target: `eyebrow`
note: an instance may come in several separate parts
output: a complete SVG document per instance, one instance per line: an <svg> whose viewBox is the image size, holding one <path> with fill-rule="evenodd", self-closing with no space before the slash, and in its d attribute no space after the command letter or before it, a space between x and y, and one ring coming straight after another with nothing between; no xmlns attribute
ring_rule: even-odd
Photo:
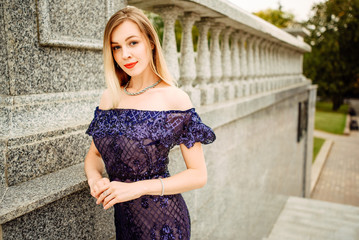
<svg viewBox="0 0 359 240"><path fill-rule="evenodd" d="M139 37L135 35L132 35L128 37L124 40L126 41L131 38L135 37ZM111 40L111 44L118 44L118 42L112 42Z"/></svg>

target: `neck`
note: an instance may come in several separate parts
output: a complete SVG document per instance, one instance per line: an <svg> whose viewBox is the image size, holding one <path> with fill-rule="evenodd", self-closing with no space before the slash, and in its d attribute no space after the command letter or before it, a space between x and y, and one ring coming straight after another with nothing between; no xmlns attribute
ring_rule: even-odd
<svg viewBox="0 0 359 240"><path fill-rule="evenodd" d="M133 77L132 76L129 84L127 88L133 90L133 92L137 92L153 84L158 81L158 77L152 70L150 71L146 71L140 75Z"/></svg>

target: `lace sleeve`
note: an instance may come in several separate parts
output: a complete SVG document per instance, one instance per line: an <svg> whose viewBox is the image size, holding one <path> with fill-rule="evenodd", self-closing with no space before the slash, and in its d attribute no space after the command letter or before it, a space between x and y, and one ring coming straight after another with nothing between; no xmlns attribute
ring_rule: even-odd
<svg viewBox="0 0 359 240"><path fill-rule="evenodd" d="M176 140L175 145L178 145L183 143L187 148L191 148L194 144L196 142L200 142L204 144L209 144L215 141L216 137L216 136L213 130L208 126L204 124L198 114L193 110L186 115L183 120L183 127L182 131L178 134L178 138Z"/></svg>
<svg viewBox="0 0 359 240"><path fill-rule="evenodd" d="M110 135L114 136L115 135L122 135L125 128L124 124L124 120L122 116L118 114L117 114L113 111L108 111L99 109L97 106L94 112L94 117L89 126L86 132L86 134L87 134L95 138L101 138Z"/></svg>
<svg viewBox="0 0 359 240"><path fill-rule="evenodd" d="M94 112L94 117L89 125L88 129L86 130L86 134L91 135L89 136L94 136L97 131L96 131L98 128L97 117L98 119L98 112L97 107Z"/></svg>

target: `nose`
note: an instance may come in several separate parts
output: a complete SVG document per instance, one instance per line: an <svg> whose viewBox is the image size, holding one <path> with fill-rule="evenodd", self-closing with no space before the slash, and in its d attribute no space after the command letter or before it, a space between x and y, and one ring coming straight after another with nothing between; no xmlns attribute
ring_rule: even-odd
<svg viewBox="0 0 359 240"><path fill-rule="evenodd" d="M123 59L127 59L131 57L130 51L127 47L123 47L122 50L122 57Z"/></svg>

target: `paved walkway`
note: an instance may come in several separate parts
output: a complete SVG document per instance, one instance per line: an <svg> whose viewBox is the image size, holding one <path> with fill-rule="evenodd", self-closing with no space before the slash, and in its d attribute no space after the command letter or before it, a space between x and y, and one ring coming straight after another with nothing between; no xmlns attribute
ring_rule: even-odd
<svg viewBox="0 0 359 240"><path fill-rule="evenodd" d="M319 131L315 131L314 134L317 137L333 140L334 143L324 166L316 186L311 197L315 199L331 202L359 206L359 131L351 131L349 136L331 134Z"/></svg>
<svg viewBox="0 0 359 240"><path fill-rule="evenodd" d="M269 236L263 240L359 240L359 207L316 200L296 197L289 197L289 198L285 206L277 220Z"/></svg>

